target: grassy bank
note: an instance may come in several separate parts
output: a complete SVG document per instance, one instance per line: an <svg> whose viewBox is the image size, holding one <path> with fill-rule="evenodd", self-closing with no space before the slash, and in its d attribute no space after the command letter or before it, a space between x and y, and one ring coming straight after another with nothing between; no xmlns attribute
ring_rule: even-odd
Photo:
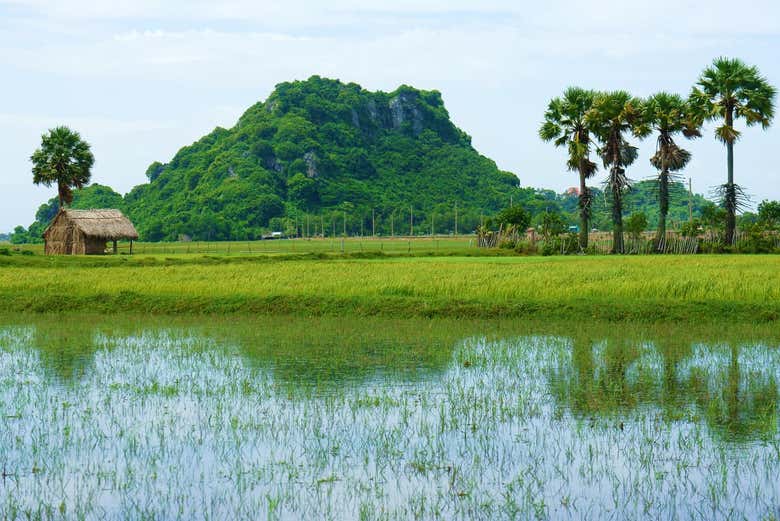
<svg viewBox="0 0 780 521"><path fill-rule="evenodd" d="M770 322L780 317L780 258L763 256L537 257L500 257L484 258L452 257L338 258L206 257L192 255L167 257L146 256L103 258L60 259L14 256L0 265L0 312L31 312L92 311L102 313L136 312L166 314L186 313L340 315L410 317L523 317L552 319L657 320L736 320L744 322Z"/></svg>
<svg viewBox="0 0 780 521"><path fill-rule="evenodd" d="M476 247L476 235L462 235L456 236L442 235L440 236L390 237L351 237L303 238L276 240L236 241L219 241L209 242L203 241L181 242L137 242L133 244L133 253L140 255L177 255L181 254L200 255L234 255L244 256L251 255L330 254L381 253L393 255L398 254L477 254L485 252ZM12 245L6 243L0 246L16 251L28 251L41 256L44 252L44 244L34 244ZM118 253L123 254L130 254L130 242L123 241L118 244Z"/></svg>

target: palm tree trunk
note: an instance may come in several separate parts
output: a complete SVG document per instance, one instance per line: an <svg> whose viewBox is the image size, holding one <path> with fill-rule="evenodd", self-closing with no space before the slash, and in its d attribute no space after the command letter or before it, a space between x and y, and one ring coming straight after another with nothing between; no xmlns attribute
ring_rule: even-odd
<svg viewBox="0 0 780 521"><path fill-rule="evenodd" d="M586 250L588 246L588 224L589 206L590 204L587 192L586 180L585 173L580 169L580 192L579 196L580 216L579 245L581 250Z"/></svg>
<svg viewBox="0 0 780 521"><path fill-rule="evenodd" d="M612 206L613 228L613 247L612 252L618 254L624 254L623 226L622 217L622 188L615 183L613 183L612 190L613 202Z"/></svg>
<svg viewBox="0 0 780 521"><path fill-rule="evenodd" d="M736 223L736 192L734 182L734 155L733 150L734 144L732 139L726 142L727 150L727 165L728 177L726 189L726 235L725 242L729 245L733 245L735 241ZM730 127L733 126L733 117L732 110L730 107L726 112L726 125Z"/></svg>
<svg viewBox="0 0 780 521"><path fill-rule="evenodd" d="M59 208L61 211L64 207L64 198L65 200L63 183L62 182L58 182L58 192Z"/></svg>
<svg viewBox="0 0 780 521"><path fill-rule="evenodd" d="M736 223L736 191L734 183L733 166L733 142L727 142L727 149L728 180L726 190L726 244L733 245L735 241Z"/></svg>
<svg viewBox="0 0 780 521"><path fill-rule="evenodd" d="M655 240L656 251L663 251L666 237L666 218L668 213L669 199L668 187L669 175L668 169L664 169L659 176L659 220Z"/></svg>

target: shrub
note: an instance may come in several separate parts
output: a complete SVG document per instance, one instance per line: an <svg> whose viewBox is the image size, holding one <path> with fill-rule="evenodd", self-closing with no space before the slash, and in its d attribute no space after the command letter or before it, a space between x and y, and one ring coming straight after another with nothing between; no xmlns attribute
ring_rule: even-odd
<svg viewBox="0 0 780 521"><path fill-rule="evenodd" d="M503 226L512 225L522 232L527 228L531 220L530 214L522 207L518 205L516 205L504 209L499 212L495 219L498 224Z"/></svg>
<svg viewBox="0 0 780 521"><path fill-rule="evenodd" d="M574 233L570 233L564 236L553 237L544 241L543 244L541 253L546 256L555 255L568 255L577 253L579 250L578 236Z"/></svg>
<svg viewBox="0 0 780 521"><path fill-rule="evenodd" d="M625 230L630 234L633 239L638 240L643 232L645 231L648 225L647 217L643 211L638 213L634 213L626 219L625 226Z"/></svg>
<svg viewBox="0 0 780 521"><path fill-rule="evenodd" d="M518 240L516 243L514 248L516 253L524 255L532 255L537 253L538 251L536 244L528 241Z"/></svg>

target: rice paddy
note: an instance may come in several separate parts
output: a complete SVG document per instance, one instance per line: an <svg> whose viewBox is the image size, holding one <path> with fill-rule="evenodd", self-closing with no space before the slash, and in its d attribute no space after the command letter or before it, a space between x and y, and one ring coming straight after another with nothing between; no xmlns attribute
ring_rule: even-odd
<svg viewBox="0 0 780 521"><path fill-rule="evenodd" d="M74 258L26 256L0 257L0 312L29 312L86 311L106 313L144 312L148 313L277 314L413 317L528 317L587 320L689 320L771 322L780 318L780 256L728 256L556 257L390 257L358 258L304 256L262 257L173 255L100 258Z"/></svg>
<svg viewBox="0 0 780 521"><path fill-rule="evenodd" d="M780 336L772 325L615 324L356 318L229 318L8 315L0 319L0 510L3 519L666 519L777 519L780 515L780 437L778 433L778 379L780 375Z"/></svg>

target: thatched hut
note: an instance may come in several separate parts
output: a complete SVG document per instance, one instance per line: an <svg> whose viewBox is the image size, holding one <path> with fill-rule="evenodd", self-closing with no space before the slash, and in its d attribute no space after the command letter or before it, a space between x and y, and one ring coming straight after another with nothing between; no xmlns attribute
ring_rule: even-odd
<svg viewBox="0 0 780 521"><path fill-rule="evenodd" d="M60 211L44 232L45 254L75 255L80 254L101 254L105 253L107 241L113 241L113 253L117 253L117 240L130 240L132 253L132 240L138 239L138 234L133 225L119 210L113 209L81 210L65 209Z"/></svg>

